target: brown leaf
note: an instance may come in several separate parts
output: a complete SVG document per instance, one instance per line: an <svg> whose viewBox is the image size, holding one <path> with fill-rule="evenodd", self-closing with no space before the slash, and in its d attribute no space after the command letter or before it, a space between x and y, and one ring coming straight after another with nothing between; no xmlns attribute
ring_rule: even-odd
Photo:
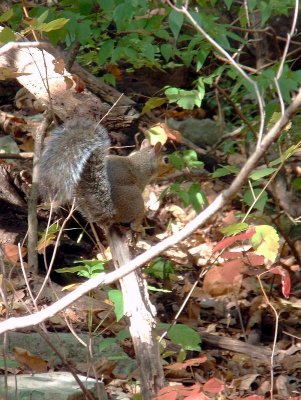
<svg viewBox="0 0 301 400"><path fill-rule="evenodd" d="M189 360L184 362L180 362L174 363L165 367L165 369L169 369L180 370L187 368L189 366L194 366L198 365L207 361L207 357L205 356L201 357L200 357Z"/></svg>
<svg viewBox="0 0 301 400"><path fill-rule="evenodd" d="M14 347L13 350L14 356L16 361L19 363L24 367L29 369L34 372L47 372L47 362L38 356L32 354L26 350L22 348L18 347Z"/></svg>
<svg viewBox="0 0 301 400"><path fill-rule="evenodd" d="M61 75L65 74L64 73L65 66L64 59L60 58L61 59L54 59L52 62L54 66L54 71L59 74Z"/></svg>
<svg viewBox="0 0 301 400"><path fill-rule="evenodd" d="M213 297L224 295L235 292L236 293L238 292L241 286L242 278L242 273L245 269L245 267L240 260L233 260L239 262L235 266L231 260L231 264L219 267L216 266L210 269L205 276L203 284L203 290L209 295Z"/></svg>
<svg viewBox="0 0 301 400"><path fill-rule="evenodd" d="M4 255L6 260L12 263L16 263L20 260L19 255L19 250L17 245L11 244L7 244L5 245L4 246ZM24 247L21 248L21 254L23 258L27 253L27 249Z"/></svg>

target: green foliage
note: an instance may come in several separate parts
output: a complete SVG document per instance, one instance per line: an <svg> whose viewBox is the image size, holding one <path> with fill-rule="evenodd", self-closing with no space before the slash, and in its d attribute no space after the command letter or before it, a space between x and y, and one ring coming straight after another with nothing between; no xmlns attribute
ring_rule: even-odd
<svg viewBox="0 0 301 400"><path fill-rule="evenodd" d="M80 264L80 265L73 267L68 267L56 269L56 272L61 273L76 273L78 276L83 277L88 279L92 278L96 276L105 271L105 264L109 261L105 260L82 260L80 261L76 261L75 264Z"/></svg>
<svg viewBox="0 0 301 400"><path fill-rule="evenodd" d="M112 346L112 344L118 343L120 341L130 338L130 333L128 329L122 329L114 338L108 337L110 338L103 338L100 342L99 346L99 350L102 351L106 350Z"/></svg>
<svg viewBox="0 0 301 400"><path fill-rule="evenodd" d="M200 189L200 184L198 183L193 183L187 188L182 188L180 184L176 183L175 183L170 186L170 192L176 194L182 201L185 207L192 206L194 210L198 213L208 204L207 199L205 195Z"/></svg>
<svg viewBox="0 0 301 400"><path fill-rule="evenodd" d="M182 151L178 151L173 153L169 156L170 161L176 169L181 170L187 167L188 168L203 168L204 164L203 162L198 160L198 158L197 153L193 150L186 150Z"/></svg>
<svg viewBox="0 0 301 400"><path fill-rule="evenodd" d="M236 223L238 224L233 224L225 227L221 229L221 234L222 232L224 236L228 236L235 235L241 232L246 230L249 226L247 223Z"/></svg>
<svg viewBox="0 0 301 400"><path fill-rule="evenodd" d="M124 313L124 309L123 296L121 291L119 290L113 290L113 289L108 291L108 296L110 301L114 303L114 310L116 317L117 322L123 317Z"/></svg>
<svg viewBox="0 0 301 400"><path fill-rule="evenodd" d="M14 41L16 36L15 35L13 31L10 28L6 27L1 30L0 33L0 43L7 43L11 41Z"/></svg>
<svg viewBox="0 0 301 400"><path fill-rule="evenodd" d="M232 174L236 174L239 172L239 168L235 166L227 165L229 166L220 167L222 168L218 168L211 174L212 178L218 178Z"/></svg>
<svg viewBox="0 0 301 400"><path fill-rule="evenodd" d="M161 323L158 326L158 330L167 330L167 337L175 344L180 346L184 350L200 351L201 350L200 346L201 340L199 333L187 325L183 324L177 324L173 325Z"/></svg>
<svg viewBox="0 0 301 400"><path fill-rule="evenodd" d="M204 90L200 91L196 90L190 90L190 91L173 87L167 87L165 90L165 94L168 99L170 103L176 103L179 107L190 110L194 108L195 106L200 107L205 93Z"/></svg>
<svg viewBox="0 0 301 400"><path fill-rule="evenodd" d="M254 189L246 191L243 196L244 201L249 207L253 206L256 209L261 212L263 212L268 200L268 193L258 188L254 188Z"/></svg>
<svg viewBox="0 0 301 400"><path fill-rule="evenodd" d="M146 270L147 273L152 276L156 278L164 280L168 279L170 275L175 273L174 272L173 264L171 261L163 259L162 257L159 257L151 263L149 267Z"/></svg>
<svg viewBox="0 0 301 400"><path fill-rule="evenodd" d="M256 251L256 253L263 256L272 262L275 262L279 249L279 237L275 229L268 225L261 225L255 227L256 233L252 236L251 241L253 247Z"/></svg>

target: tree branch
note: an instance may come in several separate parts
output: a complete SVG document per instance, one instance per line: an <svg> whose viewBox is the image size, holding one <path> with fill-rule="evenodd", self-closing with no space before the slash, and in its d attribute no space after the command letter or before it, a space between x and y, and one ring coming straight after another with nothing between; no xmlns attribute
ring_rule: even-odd
<svg viewBox="0 0 301 400"><path fill-rule="evenodd" d="M57 302L51 305L47 308L28 316L10 318L0 323L0 334L10 330L38 324L62 310L86 293L100 285L104 285L112 283L130 273L170 247L185 239L198 228L206 222L238 193L245 180L269 147L280 135L284 128L301 106L301 88L298 93L290 105L285 112L263 139L261 144L247 161L245 165L232 183L229 188L225 190L202 212L182 229L174 235L155 245L147 251L128 262L118 269L108 274L103 273L96 277L89 280Z"/></svg>

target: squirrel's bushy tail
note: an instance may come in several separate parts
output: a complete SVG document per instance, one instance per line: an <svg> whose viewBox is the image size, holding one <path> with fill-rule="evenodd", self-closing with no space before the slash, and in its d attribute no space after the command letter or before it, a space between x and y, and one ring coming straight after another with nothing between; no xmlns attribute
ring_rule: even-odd
<svg viewBox="0 0 301 400"><path fill-rule="evenodd" d="M111 143L106 129L92 120L88 120L81 117L68 120L62 125L54 129L50 138L48 139L41 157L39 182L40 180L40 191L44 198L54 200L60 204L71 201L75 197L76 188L80 180L81 175L86 164L92 154L96 149L102 161L107 154Z"/></svg>

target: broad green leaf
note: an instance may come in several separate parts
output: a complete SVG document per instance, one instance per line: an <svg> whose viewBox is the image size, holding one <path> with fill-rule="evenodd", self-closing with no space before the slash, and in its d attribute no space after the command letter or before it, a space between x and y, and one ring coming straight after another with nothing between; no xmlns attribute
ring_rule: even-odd
<svg viewBox="0 0 301 400"><path fill-rule="evenodd" d="M9 9L0 16L0 23L2 23L8 21L14 14L14 12L12 8Z"/></svg>
<svg viewBox="0 0 301 400"><path fill-rule="evenodd" d="M146 132L146 136L149 140L152 146L159 142L163 144L165 144L167 140L167 135L165 130L159 123L151 128Z"/></svg>
<svg viewBox="0 0 301 400"><path fill-rule="evenodd" d="M229 166L231 165L219 168L217 168L212 174L212 178L217 178L225 176L232 174L237 174L240 170L235 166Z"/></svg>
<svg viewBox="0 0 301 400"><path fill-rule="evenodd" d="M206 196L200 190L200 184L198 183L193 183L188 190L189 197L190 201L190 203L196 212L199 213L205 206L208 202Z"/></svg>
<svg viewBox="0 0 301 400"><path fill-rule="evenodd" d="M266 176L270 175L277 170L275 169L277 168L263 168L252 172L249 176L249 178L254 180L258 180Z"/></svg>
<svg viewBox="0 0 301 400"><path fill-rule="evenodd" d="M155 108L159 107L167 102L167 100L166 98L156 97L152 97L146 102L142 110L142 114L147 112Z"/></svg>
<svg viewBox="0 0 301 400"><path fill-rule="evenodd" d="M251 191L252 190L247 190L244 194L243 198L246 204L250 207L252 206L255 199L256 198L261 194L254 205L254 208L262 212L263 212L265 206L268 200L268 195L266 191L261 192L261 189L257 188L255 188Z"/></svg>
<svg viewBox="0 0 301 400"><path fill-rule="evenodd" d="M124 314L123 297L122 292L119 290L109 290L108 295L110 301L114 303L114 310L116 317L117 322L122 318Z"/></svg>
<svg viewBox="0 0 301 400"><path fill-rule="evenodd" d="M37 17L37 21L39 25L40 24L45 23L43 22L47 19L49 12L49 10L46 10L46 11L42 13L42 14Z"/></svg>
<svg viewBox="0 0 301 400"><path fill-rule="evenodd" d="M237 223L225 227L221 229L221 233L226 236L235 235L247 229L250 226L246 223Z"/></svg>
<svg viewBox="0 0 301 400"><path fill-rule="evenodd" d="M115 21L118 31L128 29L128 24L131 19L134 11L132 3L127 1L126 2L120 3L115 9L113 15L113 20Z"/></svg>
<svg viewBox="0 0 301 400"><path fill-rule="evenodd" d="M60 18L47 23L43 23L39 26L39 30L43 31L44 32L49 32L60 29L64 26L69 22L69 19L64 18Z"/></svg>
<svg viewBox="0 0 301 400"><path fill-rule="evenodd" d="M82 15L88 15L90 13L93 6L94 1L92 0L77 0L78 2L79 10Z"/></svg>
<svg viewBox="0 0 301 400"><path fill-rule="evenodd" d="M169 278L169 275L174 273L173 263L172 262L160 257L160 258L156 259L153 263L151 263L150 267L146 269L146 272L153 277L165 280Z"/></svg>
<svg viewBox="0 0 301 400"><path fill-rule="evenodd" d="M255 250L256 254L261 255L272 262L275 261L278 254L279 248L279 237L276 231L272 226L266 225L255 226L255 234L252 236L251 241L252 245Z"/></svg>
<svg viewBox="0 0 301 400"><path fill-rule="evenodd" d="M197 153L193 150L184 150L183 153L183 159L185 163L185 166L189 168L202 168L204 167L204 163L203 162L198 160L198 158Z"/></svg>
<svg viewBox="0 0 301 400"><path fill-rule="evenodd" d="M172 45L168 44L162 44L160 47L161 54L162 54L166 62L168 62L173 54L174 54L174 47Z"/></svg>
<svg viewBox="0 0 301 400"><path fill-rule="evenodd" d="M299 177L295 178L292 182L292 187L294 191L297 191L301 189L301 177Z"/></svg>
<svg viewBox="0 0 301 400"><path fill-rule="evenodd" d="M168 22L171 30L176 40L177 40L179 34L184 21L184 15L172 9L168 17Z"/></svg>
<svg viewBox="0 0 301 400"><path fill-rule="evenodd" d="M116 338L106 337L108 338L103 338L100 342L98 348L99 346L99 351L104 351L109 348L114 344L115 344L117 340Z"/></svg>
<svg viewBox="0 0 301 400"><path fill-rule="evenodd" d="M224 0L224 2L228 10L230 10L231 6L233 2L233 0Z"/></svg>
<svg viewBox="0 0 301 400"><path fill-rule="evenodd" d="M84 45L89 42L91 35L91 22L87 20L85 20L78 24L76 28L76 36L78 41L83 45Z"/></svg>
<svg viewBox="0 0 301 400"><path fill-rule="evenodd" d="M98 64L101 65L105 64L106 63L108 59L110 59L115 45L115 41L112 39L108 40L107 40L100 44L100 48L97 56Z"/></svg>
<svg viewBox="0 0 301 400"><path fill-rule="evenodd" d="M8 27L4 27L0 32L0 43L7 43L15 40L15 33Z"/></svg>
<svg viewBox="0 0 301 400"><path fill-rule="evenodd" d="M176 344L181 346L184 350L189 350L200 351L201 349L199 344L201 343L201 338L198 332L186 325L182 324L177 324L173 326L168 330L167 335L172 342Z"/></svg>

